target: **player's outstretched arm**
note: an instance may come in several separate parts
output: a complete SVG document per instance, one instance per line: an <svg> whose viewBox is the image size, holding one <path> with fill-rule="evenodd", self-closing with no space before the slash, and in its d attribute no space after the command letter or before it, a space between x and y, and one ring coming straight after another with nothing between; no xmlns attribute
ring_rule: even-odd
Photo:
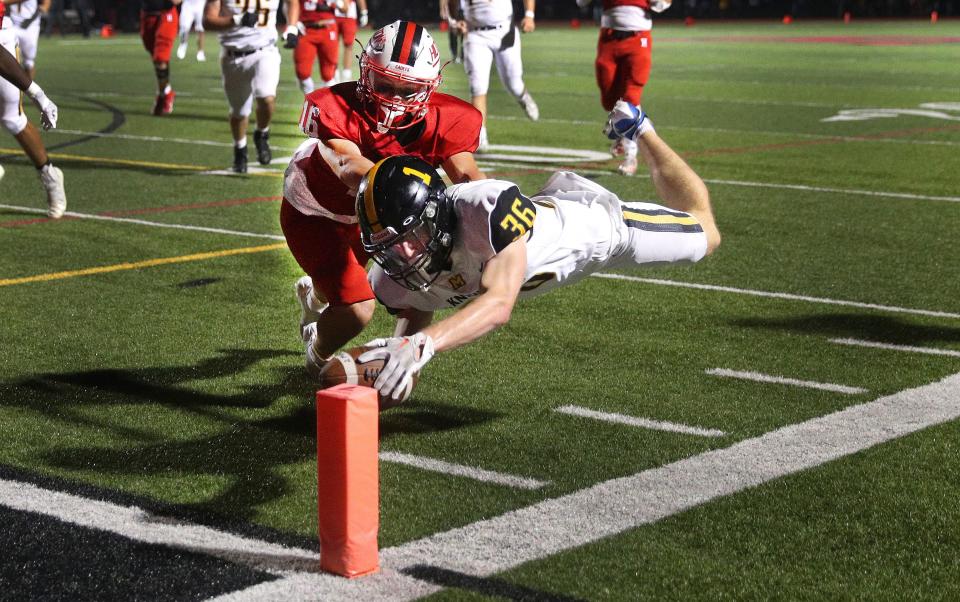
<svg viewBox="0 0 960 602"><path fill-rule="evenodd" d="M522 238L510 244L484 265L480 286L481 294L460 310L446 318L425 328L422 332L433 339L435 350L439 352L455 348L473 341L505 324L509 321L519 293L525 279L527 264L526 241Z"/></svg>
<svg viewBox="0 0 960 602"><path fill-rule="evenodd" d="M472 152L462 152L451 156L443 164L444 170L451 182L455 184L478 180L487 178L486 176L479 168Z"/></svg>
<svg viewBox="0 0 960 602"><path fill-rule="evenodd" d="M31 80L19 63L14 55L10 54L5 48L0 47L0 75L21 90L31 99L41 112L41 126L46 130L56 128L58 117L58 108L46 95L40 86Z"/></svg>
<svg viewBox="0 0 960 602"><path fill-rule="evenodd" d="M373 166L373 162L362 156L360 149L355 143L341 139L332 139L328 140L321 140L317 147L322 157L333 172L348 189L350 196L356 195L361 180Z"/></svg>
<svg viewBox="0 0 960 602"><path fill-rule="evenodd" d="M707 187L691 167L658 136L656 132L651 129L635 137L639 150L650 172L652 180L660 198L667 207L689 213L697 219L706 234L708 255L718 247L721 241L721 237L715 222Z"/></svg>

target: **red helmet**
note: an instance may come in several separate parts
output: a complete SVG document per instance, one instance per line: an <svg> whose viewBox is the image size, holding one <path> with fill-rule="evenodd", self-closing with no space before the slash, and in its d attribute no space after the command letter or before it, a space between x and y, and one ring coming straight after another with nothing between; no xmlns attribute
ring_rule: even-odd
<svg viewBox="0 0 960 602"><path fill-rule="evenodd" d="M423 119L427 111L429 99L442 81L439 52L431 35L421 26L409 21L398 20L376 31L365 47L360 57L360 76L357 89L368 115L377 122L378 131L408 128Z"/></svg>

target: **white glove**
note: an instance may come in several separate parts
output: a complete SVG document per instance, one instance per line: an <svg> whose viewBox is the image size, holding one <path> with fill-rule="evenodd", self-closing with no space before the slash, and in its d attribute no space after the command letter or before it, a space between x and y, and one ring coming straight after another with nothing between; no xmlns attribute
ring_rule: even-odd
<svg viewBox="0 0 960 602"><path fill-rule="evenodd" d="M41 111L41 124L44 130L48 130L56 128L58 117L58 108L45 94L38 84L33 81L26 91L26 93Z"/></svg>
<svg viewBox="0 0 960 602"><path fill-rule="evenodd" d="M367 10L361 10L359 13L358 21L358 25L361 29L367 26L369 19Z"/></svg>
<svg viewBox="0 0 960 602"><path fill-rule="evenodd" d="M671 6L673 0L651 0L650 5L651 10L658 13L662 13Z"/></svg>
<svg viewBox="0 0 960 602"><path fill-rule="evenodd" d="M421 370L435 354L433 339L426 334L418 333L411 336L372 340L364 346L373 348L356 358L360 363L375 359L382 359L386 362L374 385L383 397L394 399L402 399L404 391L412 384L413 375Z"/></svg>
<svg viewBox="0 0 960 602"><path fill-rule="evenodd" d="M640 107L631 104L623 100L618 100L610 114L602 132L610 139L627 138L631 140L635 140L647 132L654 131L653 124Z"/></svg>

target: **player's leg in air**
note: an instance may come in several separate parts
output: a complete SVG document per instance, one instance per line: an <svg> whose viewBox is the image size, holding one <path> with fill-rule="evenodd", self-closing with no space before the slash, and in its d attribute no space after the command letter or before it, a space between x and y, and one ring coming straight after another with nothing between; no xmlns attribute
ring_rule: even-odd
<svg viewBox="0 0 960 602"><path fill-rule="evenodd" d="M529 119L536 122L539 118L539 108L527 90L523 78L523 72L520 37L517 28L513 26L511 34L504 38L500 50L495 52L496 67L501 81L510 94L514 97L521 106Z"/></svg>

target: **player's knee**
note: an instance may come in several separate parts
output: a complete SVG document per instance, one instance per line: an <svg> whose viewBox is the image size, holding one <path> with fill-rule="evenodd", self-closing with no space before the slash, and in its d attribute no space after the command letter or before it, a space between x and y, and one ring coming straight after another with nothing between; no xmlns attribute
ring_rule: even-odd
<svg viewBox="0 0 960 602"><path fill-rule="evenodd" d="M12 135L17 136L26 128L28 121L25 115L21 113L19 115L8 117L3 117L1 121L4 128Z"/></svg>

